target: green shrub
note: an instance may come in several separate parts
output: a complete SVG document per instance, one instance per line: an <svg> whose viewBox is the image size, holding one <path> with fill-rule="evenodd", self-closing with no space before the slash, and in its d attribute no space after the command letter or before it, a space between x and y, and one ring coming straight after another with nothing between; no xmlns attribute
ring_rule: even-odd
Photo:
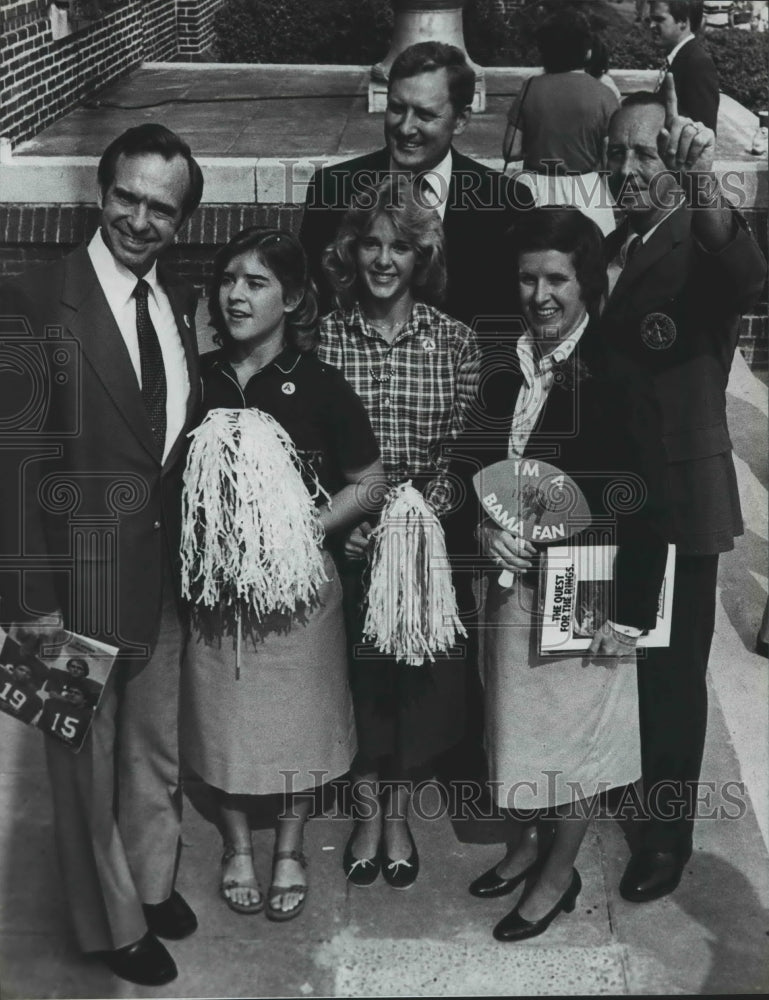
<svg viewBox="0 0 769 1000"><path fill-rule="evenodd" d="M707 45L719 72L721 90L754 112L769 109L769 76L767 72L767 56L769 52L769 34L756 33L734 30L721 29L708 32Z"/></svg>
<svg viewBox="0 0 769 1000"><path fill-rule="evenodd" d="M387 54L392 34L392 12L389 0L227 0L215 15L216 49L219 59L224 62L373 64ZM469 55L484 66L523 66L540 64L535 31L548 17L564 6L575 6L587 16L593 30L601 33L609 49L611 66L616 69L651 69L661 66L662 57L645 26L630 23L608 0L531 0L505 14L499 0L470 0L464 13L465 38ZM769 106L769 82L766 71L769 35L723 29L708 32L705 41L718 67L722 90L755 112Z"/></svg>
<svg viewBox="0 0 769 1000"><path fill-rule="evenodd" d="M386 55L391 35L391 8L386 0L291 0L226 0L215 16L216 53L222 62L354 64L374 62Z"/></svg>

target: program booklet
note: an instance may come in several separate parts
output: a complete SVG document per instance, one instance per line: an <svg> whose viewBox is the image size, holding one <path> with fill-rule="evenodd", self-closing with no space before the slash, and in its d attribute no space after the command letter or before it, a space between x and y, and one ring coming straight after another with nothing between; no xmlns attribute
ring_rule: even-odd
<svg viewBox="0 0 769 1000"><path fill-rule="evenodd" d="M565 545L548 547L541 557L540 600L541 623L540 650L542 655L585 651L589 648L595 631L607 617L611 619L613 612L613 573L617 546L603 545ZM668 546L666 568L659 594L656 626L638 639L638 648L669 646L675 569L675 545Z"/></svg>
<svg viewBox="0 0 769 1000"><path fill-rule="evenodd" d="M117 648L62 630L56 634L56 642L49 645L43 643L37 653L30 655L12 635L0 628L0 711L38 729L63 743L75 753L81 749L102 696L105 684L118 652Z"/></svg>

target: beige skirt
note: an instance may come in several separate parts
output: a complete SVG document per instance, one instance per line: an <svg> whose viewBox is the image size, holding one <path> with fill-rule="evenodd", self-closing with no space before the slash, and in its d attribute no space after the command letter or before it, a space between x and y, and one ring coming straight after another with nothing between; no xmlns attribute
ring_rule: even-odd
<svg viewBox="0 0 769 1000"><path fill-rule="evenodd" d="M634 782L641 776L639 723L635 657L594 661L582 656L539 656L537 631L533 617L537 607L536 575L517 577L514 589L502 590L494 580L489 583L485 611L484 651L486 743L491 781L496 783L495 796L500 807L523 810L548 808L588 798L610 788Z"/></svg>
<svg viewBox="0 0 769 1000"><path fill-rule="evenodd" d="M331 555L325 553L325 569L330 581L321 588L318 605L312 611L273 621L257 635L243 639L237 666L234 633L224 629L218 616L211 613L194 621L183 665L181 691L180 740L184 762L212 786L234 794L289 793L316 787L348 771L356 750L354 718L347 674L346 644L340 584Z"/></svg>

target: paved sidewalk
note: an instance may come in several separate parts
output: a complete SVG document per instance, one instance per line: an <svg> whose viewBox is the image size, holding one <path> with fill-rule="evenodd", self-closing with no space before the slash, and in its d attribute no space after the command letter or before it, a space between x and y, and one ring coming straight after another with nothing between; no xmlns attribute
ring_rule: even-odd
<svg viewBox="0 0 769 1000"><path fill-rule="evenodd" d="M98 93L98 105L77 107L34 138L19 145L13 155L46 157L99 156L109 141L126 128L145 121L157 121L174 129L188 141L197 156L223 158L351 156L377 148L383 143L383 113L367 113L368 67L187 64L145 64ZM509 105L525 79L536 70L529 68L490 68L486 71L487 111L474 116L470 127L456 141L458 150L483 159L499 159ZM719 158L767 168L748 152L757 119L729 98L722 98L719 119ZM654 87L658 75L653 71L613 70L622 94Z"/></svg>
<svg viewBox="0 0 769 1000"><path fill-rule="evenodd" d="M697 823L694 854L676 894L641 906L622 901L616 888L629 852L622 829L611 817L593 821L578 862L584 885L574 914L560 916L545 935L523 945L498 945L489 930L516 898L480 902L467 894L466 885L500 856L495 843L462 843L446 818L416 821L414 831L422 859L421 877L409 892L395 892L381 881L366 891L345 884L340 859L350 826L346 818L316 818L308 827L310 893L304 914L284 925L231 913L218 897L219 836L205 789L195 781L188 786L179 887L197 911L201 928L191 939L169 945L181 971L178 980L160 991L131 987L77 952L71 937L56 868L48 790L39 736L5 717L0 717L0 981L2 998L234 997L333 996L657 995L766 993L768 985L769 885L767 763L767 661L751 652L766 595L767 483L766 388L737 357L730 385L729 405L747 533L722 561L720 598L711 670L710 722L702 779L713 817ZM258 869L266 886L269 875L272 833L263 820L254 835Z"/></svg>

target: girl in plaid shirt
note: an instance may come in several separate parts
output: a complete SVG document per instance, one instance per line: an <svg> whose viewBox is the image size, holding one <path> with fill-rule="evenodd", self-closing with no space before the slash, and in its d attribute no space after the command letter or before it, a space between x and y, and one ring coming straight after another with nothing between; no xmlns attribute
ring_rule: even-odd
<svg viewBox="0 0 769 1000"><path fill-rule="evenodd" d="M443 446L460 433L477 392L481 355L473 332L435 307L445 293L446 277L443 231L438 212L422 205L409 177L395 174L348 210L334 243L326 249L323 264L341 308L321 320L320 359L339 368L364 403L381 449L385 471L391 485L411 479L439 515L448 511L452 500ZM413 781L430 774L433 760L463 739L466 663L462 654L413 668L397 662L361 642L361 568L359 560L348 565L347 586L351 648L351 681L360 749L353 767L353 801L365 803L344 854L346 876L356 885L370 885L381 871L394 888L409 888L418 875L418 854L407 820ZM344 551L350 561L365 557L372 525L366 522L349 534Z"/></svg>

